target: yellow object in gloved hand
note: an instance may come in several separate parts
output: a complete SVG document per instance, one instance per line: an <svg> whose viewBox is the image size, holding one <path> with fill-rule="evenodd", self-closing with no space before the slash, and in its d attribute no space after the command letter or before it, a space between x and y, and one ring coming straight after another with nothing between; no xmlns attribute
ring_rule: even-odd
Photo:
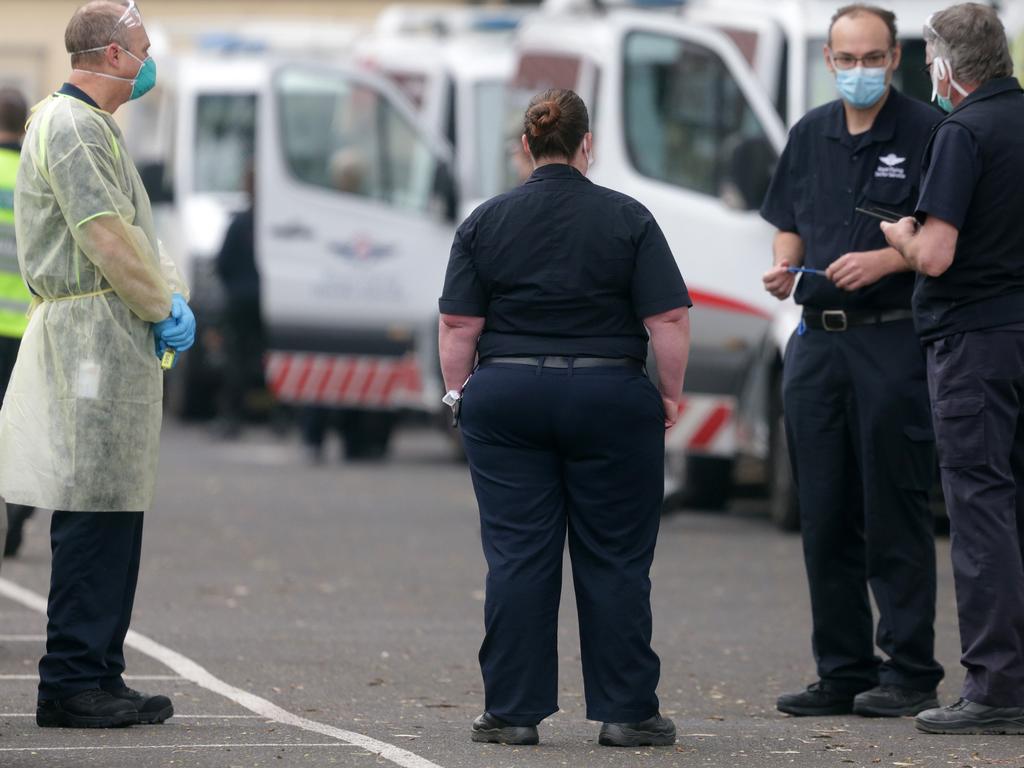
<svg viewBox="0 0 1024 768"><path fill-rule="evenodd" d="M161 360L161 369L165 371L172 369L174 365L176 352L174 349L168 348L163 354Z"/></svg>

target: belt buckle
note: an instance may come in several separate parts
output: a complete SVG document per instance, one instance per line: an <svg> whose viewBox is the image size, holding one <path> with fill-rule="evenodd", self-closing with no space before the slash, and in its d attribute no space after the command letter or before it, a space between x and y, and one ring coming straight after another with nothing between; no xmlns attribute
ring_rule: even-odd
<svg viewBox="0 0 1024 768"><path fill-rule="evenodd" d="M848 330L848 320L845 310L824 310L821 316L823 329L829 332L841 332ZM833 319L839 321L834 324L831 322Z"/></svg>

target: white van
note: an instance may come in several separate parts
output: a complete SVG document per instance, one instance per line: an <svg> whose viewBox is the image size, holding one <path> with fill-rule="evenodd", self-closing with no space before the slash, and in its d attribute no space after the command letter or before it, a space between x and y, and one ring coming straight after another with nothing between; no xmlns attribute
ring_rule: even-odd
<svg viewBox="0 0 1024 768"><path fill-rule="evenodd" d="M764 291L759 278L771 259L772 230L757 213L787 133L767 93L734 43L723 33L682 19L677 12L611 9L601 14L576 11L548 12L525 20L517 37L517 69L511 92L509 119L521 118L527 97L548 87L572 87L589 106L596 145L591 180L635 197L652 211L666 234L694 300L691 355L680 422L667 436L669 490L684 490L688 504L716 508L728 500L735 474L759 473L770 484L772 443L780 439L774 393L780 368L780 350L796 320L792 302L781 304Z"/></svg>
<svg viewBox="0 0 1024 768"><path fill-rule="evenodd" d="M204 319L205 332L169 382L168 400L178 413L191 416L211 406L211 388L224 361L216 320L223 299L213 266L231 215L247 203L241 184L247 165L254 161L256 172L256 247L268 344L266 382L278 400L291 405L322 405L342 412L346 454L355 457L378 457L386 451L391 429L402 413L440 414L442 388L436 362L436 302L454 229L454 204L450 149L443 139L424 130L404 95L389 80L352 65L315 60L292 61L261 54L217 55L209 52L176 58L164 71L159 124L172 126L162 171L173 183L173 195L160 194L158 166L142 169L152 182L162 234L191 283L196 313Z"/></svg>

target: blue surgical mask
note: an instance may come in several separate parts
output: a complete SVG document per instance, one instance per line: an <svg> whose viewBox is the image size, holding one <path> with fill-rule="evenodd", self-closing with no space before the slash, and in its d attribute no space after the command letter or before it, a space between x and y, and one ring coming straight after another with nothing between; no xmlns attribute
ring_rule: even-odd
<svg viewBox="0 0 1024 768"><path fill-rule="evenodd" d="M887 69L883 67L879 68L869 68L858 66L848 70L836 70L836 83L840 96L854 108L865 109L874 106L883 96L887 88L886 79Z"/></svg>

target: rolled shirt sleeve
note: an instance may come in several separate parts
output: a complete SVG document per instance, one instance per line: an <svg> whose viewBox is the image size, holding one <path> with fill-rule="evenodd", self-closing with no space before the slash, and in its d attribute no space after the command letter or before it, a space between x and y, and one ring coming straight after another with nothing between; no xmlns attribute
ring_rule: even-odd
<svg viewBox="0 0 1024 768"><path fill-rule="evenodd" d="M954 122L948 122L939 127L932 143L928 167L925 173L916 210L917 216L922 219L927 215L943 220L961 231L963 227L982 168L981 152L974 137L967 128Z"/></svg>
<svg viewBox="0 0 1024 768"><path fill-rule="evenodd" d="M632 304L638 317L645 318L675 309L692 306L692 302L680 271L662 230L651 214L644 209L641 219L642 227L636 246L636 256L631 288Z"/></svg>

